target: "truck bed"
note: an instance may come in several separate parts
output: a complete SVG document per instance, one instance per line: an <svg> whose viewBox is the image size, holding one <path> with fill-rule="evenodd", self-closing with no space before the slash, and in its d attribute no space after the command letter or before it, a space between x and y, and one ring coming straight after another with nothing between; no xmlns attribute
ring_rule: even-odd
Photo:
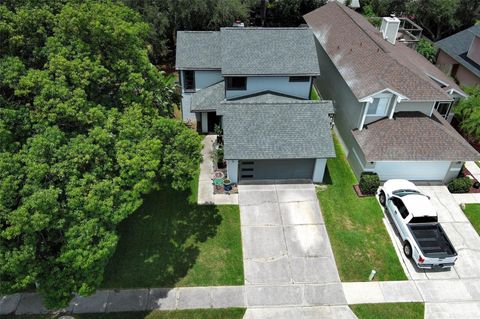
<svg viewBox="0 0 480 319"><path fill-rule="evenodd" d="M421 249L424 256L432 258L441 258L452 257L458 255L451 243L440 224L438 223L425 223L423 224L408 224L408 226L420 249Z"/></svg>

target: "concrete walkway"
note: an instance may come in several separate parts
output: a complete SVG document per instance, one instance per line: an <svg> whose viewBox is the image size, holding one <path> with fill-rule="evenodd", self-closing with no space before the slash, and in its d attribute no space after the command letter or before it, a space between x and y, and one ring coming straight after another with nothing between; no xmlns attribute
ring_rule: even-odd
<svg viewBox="0 0 480 319"><path fill-rule="evenodd" d="M204 139L203 144L202 154L203 160L200 166L199 186L198 193L198 197L197 202L202 205L205 204L211 204L220 205L231 204L238 205L238 194L233 194L229 195L223 194L213 194L213 189L211 176L213 175L214 169L214 164L211 157L214 147L214 142L216 139L216 135L206 135Z"/></svg>
<svg viewBox="0 0 480 319"><path fill-rule="evenodd" d="M239 196L244 264L246 296L248 310L245 318L302 318L316 312L331 312L338 310L326 310L326 308L310 308L320 306L346 305L345 299L328 237L313 184L283 184L278 183L269 185L239 185ZM344 318L352 318L349 309L339 310L347 314ZM251 309L256 307L264 308L260 310ZM269 310L263 307L276 307Z"/></svg>

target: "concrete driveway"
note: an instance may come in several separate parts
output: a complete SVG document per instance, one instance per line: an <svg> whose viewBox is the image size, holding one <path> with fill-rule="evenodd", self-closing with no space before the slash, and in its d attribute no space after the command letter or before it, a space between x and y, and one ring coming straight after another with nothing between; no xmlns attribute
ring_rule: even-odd
<svg viewBox="0 0 480 319"><path fill-rule="evenodd" d="M445 186L418 186L424 194L430 196L432 203L436 209L438 214L439 220L459 255L455 266L449 270L422 270L416 267L412 261L406 258L402 251L402 243L398 234L395 229L395 237L391 235L395 228L391 221L385 224L394 241L395 248L408 277L413 280L450 279L480 279L480 238L455 200L452 195Z"/></svg>
<svg viewBox="0 0 480 319"><path fill-rule="evenodd" d="M345 299L328 237L313 184L272 184L270 185L239 185L239 194L246 293L246 301L249 308L262 307L264 310L249 310L249 318L259 311L265 316L266 307L274 307L277 316L280 307L288 307L287 313L298 311L299 318L303 318L306 307L332 305L346 305ZM352 318L348 309L346 318ZM336 312L342 312L335 308Z"/></svg>
<svg viewBox="0 0 480 319"><path fill-rule="evenodd" d="M480 238L452 195L445 186L418 186L424 194L428 195L437 211L439 219L444 229L458 253L458 259L455 266L448 270L421 270L410 260L406 258L402 251L402 243L392 223L386 217L385 222L388 231L393 240L396 252L407 275L414 283L426 305L425 318L478 318L480 314Z"/></svg>

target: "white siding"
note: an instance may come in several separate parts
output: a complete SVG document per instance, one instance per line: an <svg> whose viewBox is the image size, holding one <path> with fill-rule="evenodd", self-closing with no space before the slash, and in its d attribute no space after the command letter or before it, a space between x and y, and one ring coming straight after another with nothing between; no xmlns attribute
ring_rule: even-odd
<svg viewBox="0 0 480 319"><path fill-rule="evenodd" d="M321 158L320 159L316 159L315 164L313 176L313 182L316 183L321 183L323 182L325 170L327 159Z"/></svg>
<svg viewBox="0 0 480 319"><path fill-rule="evenodd" d="M226 98L232 98L239 97L256 93L268 90L300 98L309 99L310 93L310 89L311 85L310 81L306 82L289 82L289 77L269 76L251 76L247 78L247 90L226 90Z"/></svg>
<svg viewBox="0 0 480 319"><path fill-rule="evenodd" d="M227 176L231 181L233 183L238 183L238 160L228 160L226 161L227 167Z"/></svg>
<svg viewBox="0 0 480 319"><path fill-rule="evenodd" d="M380 161L375 163L375 168L373 169L379 176L382 181L390 179L398 178L411 180L432 181L444 181L449 173L451 165L451 162L445 161Z"/></svg>
<svg viewBox="0 0 480 319"><path fill-rule="evenodd" d="M409 112L418 111L430 116L434 103L433 101L421 102L414 102L405 101L397 103L395 111L396 112Z"/></svg>

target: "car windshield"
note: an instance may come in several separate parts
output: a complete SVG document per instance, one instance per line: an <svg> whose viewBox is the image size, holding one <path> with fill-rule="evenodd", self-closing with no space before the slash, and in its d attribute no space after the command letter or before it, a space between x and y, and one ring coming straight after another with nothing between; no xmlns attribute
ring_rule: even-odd
<svg viewBox="0 0 480 319"><path fill-rule="evenodd" d="M393 194L399 197L403 197L407 195L415 194L419 194L421 193L415 190L407 189L402 189L400 190L393 191Z"/></svg>
<svg viewBox="0 0 480 319"><path fill-rule="evenodd" d="M410 222L411 224L428 223L434 223L438 222L438 218L435 216L423 216L421 217L413 217Z"/></svg>

